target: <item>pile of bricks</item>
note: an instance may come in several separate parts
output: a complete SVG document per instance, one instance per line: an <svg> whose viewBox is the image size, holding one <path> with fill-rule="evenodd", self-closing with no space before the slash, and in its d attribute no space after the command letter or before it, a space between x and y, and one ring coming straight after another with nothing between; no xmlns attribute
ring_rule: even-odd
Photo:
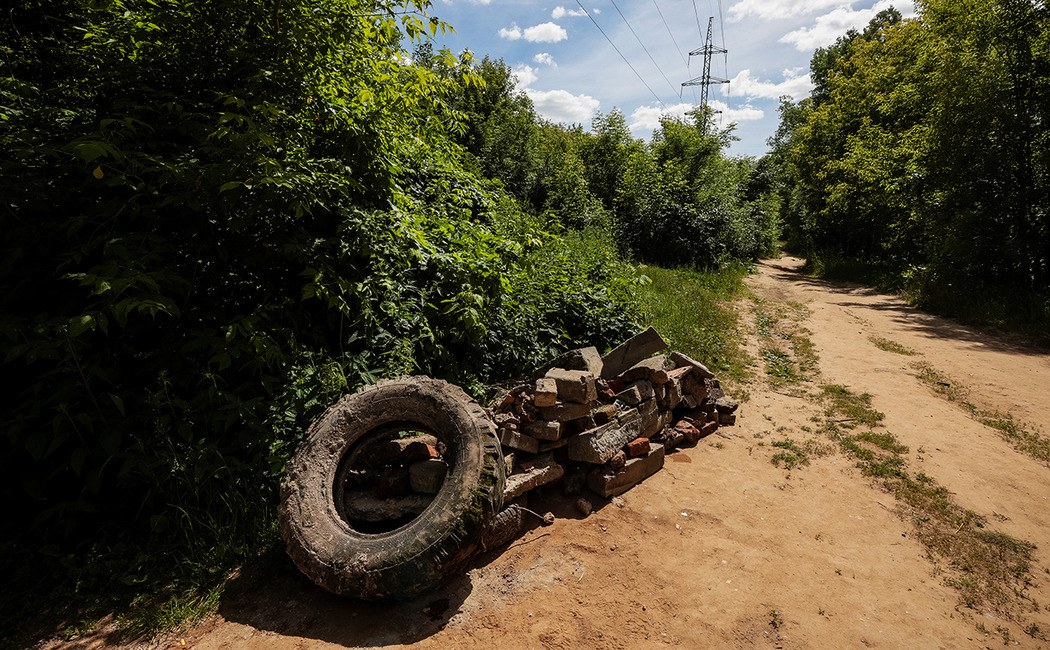
<svg viewBox="0 0 1050 650"><path fill-rule="evenodd" d="M492 411L509 470L504 500L509 503L534 488L564 477L566 493L578 492L583 483L604 498L621 494L663 467L665 453L681 445L691 445L725 425L735 424L737 403L726 397L716 377L705 366L681 353L663 354L669 346L651 327L601 357L594 347L571 350L535 372L532 382L513 388Z"/></svg>

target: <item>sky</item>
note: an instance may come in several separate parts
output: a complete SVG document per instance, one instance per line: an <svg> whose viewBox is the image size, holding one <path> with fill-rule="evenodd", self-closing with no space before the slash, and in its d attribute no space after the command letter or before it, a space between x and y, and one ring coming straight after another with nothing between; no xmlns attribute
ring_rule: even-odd
<svg viewBox="0 0 1050 650"><path fill-rule="evenodd" d="M830 45L850 28L863 28L876 13L893 5L907 18L915 14L912 0L724 0L435 0L427 13L451 25L456 33L436 36L435 45L458 53L467 48L479 59L486 55L502 60L516 72L519 88L531 98L538 114L550 120L589 127L595 112L622 111L635 137L649 140L661 114L682 115L699 102L701 88L680 85L703 74L703 55L689 56L689 52L703 48L709 19L713 18L713 44L729 52L712 57L711 75L731 82L709 87L709 101L722 128L736 123L734 134L740 139L729 148L732 155L762 156L767 150L766 140L777 130L779 97L785 95L801 100L812 90L808 65L815 48Z"/></svg>

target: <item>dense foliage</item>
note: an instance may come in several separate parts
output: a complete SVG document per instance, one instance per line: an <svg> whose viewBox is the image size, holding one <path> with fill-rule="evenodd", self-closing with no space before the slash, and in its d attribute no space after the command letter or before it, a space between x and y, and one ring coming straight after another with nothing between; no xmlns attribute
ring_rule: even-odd
<svg viewBox="0 0 1050 650"><path fill-rule="evenodd" d="M8 509L2 546L5 610L52 577L70 576L86 591L107 580L132 585L151 578L158 563L193 581L248 557L270 533L276 486L285 459L311 419L339 394L381 376L423 372L475 388L483 381L513 375L579 341L606 347L632 331L625 313L624 273L607 244L550 234L498 188L465 171L451 137L462 116L444 103L447 96L481 84L473 74L445 78L409 62L401 44L446 27L421 15L424 3L350 0L70 1L63 3L18 2L0 21L0 191L3 197L0 315L4 362L0 391L0 455ZM454 56L441 53L447 66L461 66Z"/></svg>
<svg viewBox="0 0 1050 650"><path fill-rule="evenodd" d="M808 100L783 103L781 129L773 140L771 158L779 169L781 209L794 238L811 257L829 263L839 260L867 265L874 276L888 284L911 291L919 300L942 307L961 300L965 293L984 301L1006 295L1024 296L1029 318L1045 323L1050 315L1050 130L1050 17L1044 3L1028 0L923 0L916 19L904 20L893 9L880 13L863 32L852 31L814 55L811 67L816 88Z"/></svg>

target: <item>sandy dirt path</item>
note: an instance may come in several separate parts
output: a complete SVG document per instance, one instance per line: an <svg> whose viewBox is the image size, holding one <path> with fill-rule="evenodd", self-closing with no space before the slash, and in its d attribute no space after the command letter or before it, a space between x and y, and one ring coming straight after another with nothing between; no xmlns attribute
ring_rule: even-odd
<svg viewBox="0 0 1050 650"><path fill-rule="evenodd" d="M758 365L739 413L738 425L669 456L663 470L611 503L594 497L597 511L584 519L554 487L539 506L559 516L552 526L534 528L508 546L478 558L468 573L433 595L397 605L364 604L330 596L306 582L282 556L231 584L217 615L192 628L145 645L196 649L377 647L448 648L651 648L665 645L692 648L1050 648L1050 468L1014 450L995 432L926 387L909 364L917 358L971 388L970 399L980 407L1006 410L1034 429L1050 421L1050 357L917 312L899 300L857 286L832 284L802 276L798 258L765 262L747 282L757 297L803 304L810 313L805 322L819 359L819 384L841 384L871 395L873 407L886 414L885 427L909 447L908 470L925 473L950 490L959 504L988 518L997 530L1036 544L1028 596L1037 604L1020 624L967 608L900 516L894 496L874 486L843 453L830 453L790 472L773 466L771 440L786 436L801 441L822 409L816 402L770 391ZM911 358L878 349L870 337L888 338L919 353ZM112 646L105 628L67 645L82 648Z"/></svg>

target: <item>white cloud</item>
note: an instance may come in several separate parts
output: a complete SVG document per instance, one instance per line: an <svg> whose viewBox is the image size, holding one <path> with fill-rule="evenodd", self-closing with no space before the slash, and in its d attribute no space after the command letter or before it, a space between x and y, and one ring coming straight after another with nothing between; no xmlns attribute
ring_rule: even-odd
<svg viewBox="0 0 1050 650"><path fill-rule="evenodd" d="M852 10L852 3L840 6L828 13L817 17L813 27L803 27L787 34L778 40L785 43L793 43L798 50L803 52L833 44L838 37L843 35L850 29L862 29L879 12L894 6L894 0L880 0L869 9ZM913 6L905 5L901 13L905 19L915 15Z"/></svg>
<svg viewBox="0 0 1050 650"><path fill-rule="evenodd" d="M632 130L639 130L652 131L660 126L660 117L665 115L673 117L684 118L687 111L692 110L696 105L689 103L681 103L674 105L665 107L651 106L640 106L633 111L630 116L632 121L628 127Z"/></svg>
<svg viewBox="0 0 1050 650"><path fill-rule="evenodd" d="M710 100L709 105L713 110L722 112L718 116L725 122L733 122L754 121L763 119L765 115L763 110L754 107L748 104L736 108L732 108L722 101L716 100Z"/></svg>
<svg viewBox="0 0 1050 650"><path fill-rule="evenodd" d="M651 131L660 127L660 117L666 116L684 119L687 112L697 107L694 103L681 103L666 107L650 106L640 106L631 113L631 122L628 127L633 131L638 130ZM764 118L764 112L748 104L737 108L731 108L725 103L717 100L713 100L708 103L712 109L721 112L720 116L724 122L736 122L760 120Z"/></svg>
<svg viewBox="0 0 1050 650"><path fill-rule="evenodd" d="M557 65L553 58L551 54L547 53L538 53L533 57L533 61L538 64L546 65L552 67L557 67Z"/></svg>
<svg viewBox="0 0 1050 650"><path fill-rule="evenodd" d="M566 16L576 17L585 16L586 12L582 9L576 10L570 10L558 5L552 12L552 18L556 20L560 19Z"/></svg>
<svg viewBox="0 0 1050 650"><path fill-rule="evenodd" d="M522 31L516 25L512 25L511 28L501 28L498 33L499 37L509 40L519 40L522 36Z"/></svg>
<svg viewBox="0 0 1050 650"><path fill-rule="evenodd" d="M591 13L596 14L594 15L601 14L601 10L598 8L593 8L591 11Z"/></svg>
<svg viewBox="0 0 1050 650"><path fill-rule="evenodd" d="M736 4L730 7L728 11L730 22L737 22L748 16L754 16L758 18L768 20L797 17L832 7L850 6L850 0L742 0Z"/></svg>
<svg viewBox="0 0 1050 650"><path fill-rule="evenodd" d="M520 64L512 70L517 79L519 88L525 88L538 79L538 77L536 69L526 64Z"/></svg>
<svg viewBox="0 0 1050 650"><path fill-rule="evenodd" d="M734 77L728 87L723 86L723 95L743 96L749 99L754 98L776 99L785 95L798 99L808 96L813 87L809 74L800 74L806 69L802 68L783 70L784 81L777 83L766 81L762 81L752 76L751 71L747 69L743 70Z"/></svg>
<svg viewBox="0 0 1050 650"><path fill-rule="evenodd" d="M523 36L527 41L534 42L557 42L568 38L566 30L553 22L548 22L530 27L523 30Z"/></svg>
<svg viewBox="0 0 1050 650"><path fill-rule="evenodd" d="M526 93L532 101L538 114L555 122L578 123L585 124L589 123L594 112L599 107L600 103L597 99L584 94L574 95L564 90L540 91L525 89Z"/></svg>

